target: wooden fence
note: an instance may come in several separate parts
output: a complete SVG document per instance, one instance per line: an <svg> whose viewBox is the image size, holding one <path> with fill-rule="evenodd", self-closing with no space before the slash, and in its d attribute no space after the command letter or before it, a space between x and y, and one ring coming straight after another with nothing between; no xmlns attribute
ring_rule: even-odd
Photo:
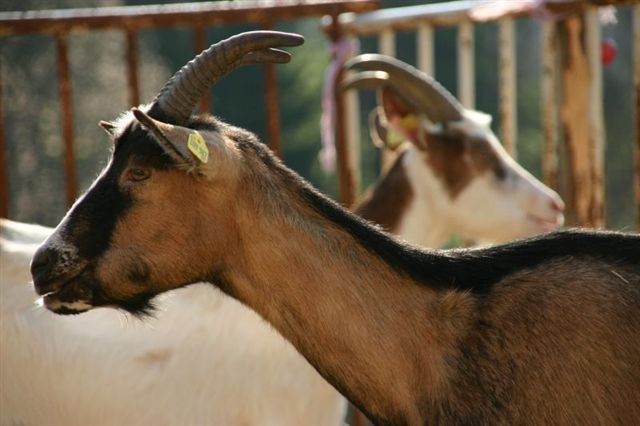
<svg viewBox="0 0 640 426"><path fill-rule="evenodd" d="M473 109L475 102L474 71L474 23L494 21L498 24L500 136L510 153L517 155L516 136L518 132L514 19L544 16L541 26L541 108L544 142L542 166L544 181L551 187L558 188L560 161L565 161L567 173L565 196L573 224L601 227L605 225L605 176L604 169L605 137L603 118L598 7L610 4L621 5L638 3L632 0L551 0L541 1L469 0L378 10L379 0L286 0L276 2L246 1L238 3L224 1L165 5L11 12L0 13L0 37L34 34L47 34L55 38L61 123L64 145L65 188L67 204L71 204L76 197L78 184L74 154L74 120L71 101L73 84L69 70L68 35L74 31L91 31L109 28L122 30L126 36L125 53L129 100L130 105L139 104L138 51L138 31L151 28L188 27L194 32L194 51L205 49L205 29L214 25L236 23L254 23L268 30L277 22L312 16L327 16L326 33L334 42L343 37L378 36L380 53L395 56L395 36L398 31L414 31L417 43L417 66L430 74L434 69L434 31L440 27L458 27L458 93L462 104ZM336 128L340 200L350 206L357 194L360 174L358 156L354 141L358 140L359 125L356 96L336 94L338 110ZM635 134L633 140L636 225L640 230L640 100L640 5L633 7L633 52L634 100L632 105ZM281 150L278 96L274 65L264 65L267 142L278 154ZM9 198L6 147L2 107L3 80L0 73L0 216L8 216ZM210 111L210 100L205 97L199 107ZM558 153L560 146L567 154L560 160Z"/></svg>
<svg viewBox="0 0 640 426"><path fill-rule="evenodd" d="M0 38L18 35L48 34L56 40L60 117L63 135L66 200L69 205L76 199L78 189L74 153L74 120L71 101L72 82L70 78L68 36L72 31L91 31L110 28L123 31L126 35L125 53L129 103L136 106L140 101L137 31L151 28L188 27L194 32L194 52L205 49L205 30L210 26L234 23L255 23L267 30L278 22L314 16L326 16L325 28L329 38L336 42L343 37L379 36L380 53L394 56L396 31L415 31L417 42L417 67L433 75L434 65L434 31L437 27L454 26L458 28L457 54L459 99L467 108L475 106L474 67L474 23L496 21L499 27L499 87L501 139L511 154L517 156L516 61L514 19L547 13L561 18L543 20L540 43L543 69L540 85L544 142L543 173L545 182L555 188L558 184L558 148L562 140L567 149L570 191L568 206L575 216L577 225L604 226L604 137L602 105L601 66L599 59L600 31L596 8L603 5L635 3L631 0L548 0L544 3L526 0L518 2L486 0L466 0L418 6L376 10L381 0L283 0L268 3L255 0L236 3L229 1L149 6L54 10L0 13ZM357 101L355 95L343 95L335 89L338 110L336 128L340 200L348 206L355 200L360 173L354 144L359 138ZM640 5L633 8L634 84L634 102L628 107L634 109L634 178L637 225L640 230L640 28ZM264 68L268 142L273 151L280 152L280 129L277 84L273 65L267 64ZM9 199L6 148L2 103L2 82L0 73L0 217L8 217ZM210 111L210 100L205 97L200 104L200 110ZM355 423L365 421L360 416Z"/></svg>
<svg viewBox="0 0 640 426"><path fill-rule="evenodd" d="M194 34L194 51L198 53L205 48L205 36L207 27L243 23L257 24L263 29L269 29L279 22L317 16L327 16L329 20L335 20L340 14L370 11L378 8L381 0L282 0L274 1L246 0L242 2L224 1L160 5L50 10L19 12L0 12L0 39L11 36L44 34L54 37L56 42L57 70L60 110L64 147L65 188L67 204L71 205L77 196L78 182L74 152L74 120L72 104L72 83L70 75L68 37L71 32L115 29L123 31L126 35L125 55L129 102L132 106L140 104L138 68L138 31L145 29L180 27L190 28ZM281 153L279 109L275 69L274 64L265 64L264 68L267 135L269 146L277 153ZM0 217L8 217L9 201L8 172L2 102L2 75L0 72ZM200 105L201 110L210 111L210 100L205 96Z"/></svg>

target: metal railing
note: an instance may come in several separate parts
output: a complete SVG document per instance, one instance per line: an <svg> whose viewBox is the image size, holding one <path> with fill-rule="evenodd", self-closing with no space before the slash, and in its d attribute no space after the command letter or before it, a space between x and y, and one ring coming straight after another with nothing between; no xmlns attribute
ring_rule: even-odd
<svg viewBox="0 0 640 426"><path fill-rule="evenodd" d="M78 184L74 152L74 119L72 105L72 81L70 75L68 36L72 32L111 29L122 30L126 35L126 54L129 105L139 105L140 95L138 68L138 31L145 29L180 27L190 28L194 34L194 52L199 52L205 48L205 36L207 27L244 23L256 24L266 30L280 22L308 17L328 16L330 20L335 20L339 14L370 11L378 8L380 0L246 0L241 2L227 1L160 5L48 10L0 13L0 37L45 34L55 38L57 60L59 97L64 150L65 188L67 204L71 204L77 196ZM264 65L267 140L269 145L277 154L281 153L278 96L275 68L273 64ZM0 217L7 217L9 206L9 190L5 135L2 104L2 81L0 76ZM211 100L206 95L199 106L202 111L210 111Z"/></svg>
<svg viewBox="0 0 640 426"><path fill-rule="evenodd" d="M633 136L636 227L640 229L640 8L634 0L586 0L520 1L464 0L443 3L385 9L361 14L344 14L339 17L337 25L346 37L378 36L379 53L395 56L395 36L398 31L415 31L417 67L432 75L434 70L434 29L441 27L457 27L458 85L459 98L465 107L474 108L475 101L474 72L474 23L496 22L498 26L498 70L500 127L501 139L511 154L517 156L516 63L514 19L522 17L541 17L541 114L544 139L542 166L544 182L556 189L559 183L559 148L562 143L566 152L567 184L569 188L565 195L572 225L605 227L604 159L605 139L603 120L602 65L600 61L601 31L597 8L606 5L633 5L633 85L634 101L628 107L633 110ZM336 137L340 183L340 199L349 206L356 198L360 172L355 146L359 140L357 95L353 94L339 94L337 80L335 92L339 110Z"/></svg>

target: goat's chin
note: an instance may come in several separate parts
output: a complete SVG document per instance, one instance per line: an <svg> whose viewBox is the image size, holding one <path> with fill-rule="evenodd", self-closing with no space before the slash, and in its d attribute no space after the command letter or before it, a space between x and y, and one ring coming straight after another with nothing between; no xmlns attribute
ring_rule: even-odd
<svg viewBox="0 0 640 426"><path fill-rule="evenodd" d="M539 217L532 215L528 215L527 219L529 223L530 235L534 235L546 233L551 232L559 228L564 222L564 216L562 215L556 216L550 219Z"/></svg>
<svg viewBox="0 0 640 426"><path fill-rule="evenodd" d="M98 296L96 301L76 300L62 300L57 293L50 293L38 299L37 304L58 315L77 315L96 308L111 308L124 311L138 318L145 318L153 316L155 310L155 306L153 302L154 294L146 294L137 296L127 300L116 300Z"/></svg>
<svg viewBox="0 0 640 426"><path fill-rule="evenodd" d="M50 293L39 299L39 303L51 312L61 315L76 315L90 310L94 308L94 306L85 301L80 300L72 301L63 301L58 298L56 293Z"/></svg>

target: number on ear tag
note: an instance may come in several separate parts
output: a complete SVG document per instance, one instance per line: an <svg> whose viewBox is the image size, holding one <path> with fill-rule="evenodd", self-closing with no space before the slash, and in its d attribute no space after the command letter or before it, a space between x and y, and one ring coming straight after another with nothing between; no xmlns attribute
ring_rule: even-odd
<svg viewBox="0 0 640 426"><path fill-rule="evenodd" d="M188 141L188 148L201 162L206 164L208 161L209 152L203 137L196 131L189 134Z"/></svg>

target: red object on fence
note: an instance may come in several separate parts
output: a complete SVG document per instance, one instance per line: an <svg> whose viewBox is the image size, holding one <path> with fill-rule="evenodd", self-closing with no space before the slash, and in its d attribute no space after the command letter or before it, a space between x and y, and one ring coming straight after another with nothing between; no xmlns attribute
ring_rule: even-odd
<svg viewBox="0 0 640 426"><path fill-rule="evenodd" d="M603 65L608 65L615 61L618 51L616 41L610 38L608 38L601 41L601 61Z"/></svg>

